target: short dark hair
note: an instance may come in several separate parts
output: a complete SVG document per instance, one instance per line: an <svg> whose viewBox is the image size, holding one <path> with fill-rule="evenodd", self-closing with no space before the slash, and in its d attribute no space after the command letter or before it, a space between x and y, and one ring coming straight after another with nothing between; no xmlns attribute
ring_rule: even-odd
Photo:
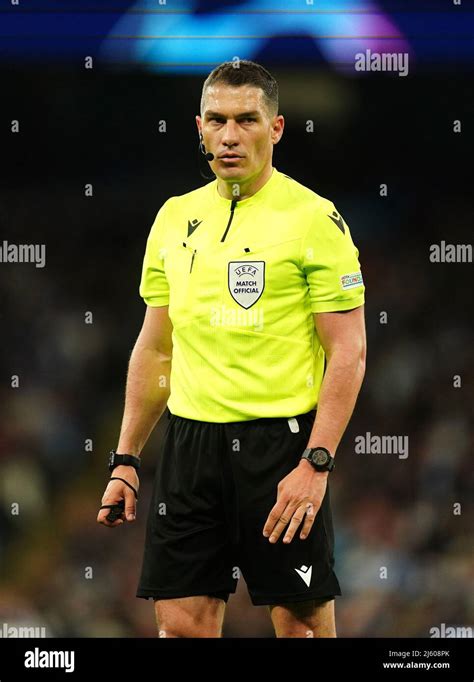
<svg viewBox="0 0 474 682"><path fill-rule="evenodd" d="M208 87L218 82L234 86L251 85L259 88L263 91L264 99L266 105L270 116L278 114L279 101L278 84L274 77L261 65L249 60L236 60L225 62L216 67L208 76L203 85L201 99L201 114L203 111L205 94Z"/></svg>

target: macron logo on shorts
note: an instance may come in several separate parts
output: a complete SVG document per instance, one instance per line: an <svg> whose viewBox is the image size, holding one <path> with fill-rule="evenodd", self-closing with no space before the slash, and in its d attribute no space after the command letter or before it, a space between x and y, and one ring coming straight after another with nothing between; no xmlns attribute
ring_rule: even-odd
<svg viewBox="0 0 474 682"><path fill-rule="evenodd" d="M311 579L312 575L312 566L308 567L304 565L303 565L299 568L301 569L296 568L294 569L303 580L308 587L310 586Z"/></svg>

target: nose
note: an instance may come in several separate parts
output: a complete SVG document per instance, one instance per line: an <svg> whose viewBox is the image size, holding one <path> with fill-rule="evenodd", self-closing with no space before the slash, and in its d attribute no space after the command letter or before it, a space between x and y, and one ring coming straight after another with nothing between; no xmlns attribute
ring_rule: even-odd
<svg viewBox="0 0 474 682"><path fill-rule="evenodd" d="M238 131L238 126L236 121L231 120L227 120L226 124L223 131L222 144L229 147L239 144Z"/></svg>

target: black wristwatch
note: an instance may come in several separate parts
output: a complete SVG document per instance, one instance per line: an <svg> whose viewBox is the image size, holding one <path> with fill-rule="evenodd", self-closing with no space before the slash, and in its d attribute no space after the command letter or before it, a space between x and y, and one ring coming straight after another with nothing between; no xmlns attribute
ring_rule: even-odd
<svg viewBox="0 0 474 682"><path fill-rule="evenodd" d="M302 457L310 462L316 471L322 472L325 471L331 472L335 467L335 463L334 459L326 448L322 447L318 447L314 448L307 448L303 453Z"/></svg>
<svg viewBox="0 0 474 682"><path fill-rule="evenodd" d="M127 454L118 454L113 450L109 453L108 468L111 473L115 467L119 465L128 465L133 466L137 471L140 466L140 458L136 456Z"/></svg>

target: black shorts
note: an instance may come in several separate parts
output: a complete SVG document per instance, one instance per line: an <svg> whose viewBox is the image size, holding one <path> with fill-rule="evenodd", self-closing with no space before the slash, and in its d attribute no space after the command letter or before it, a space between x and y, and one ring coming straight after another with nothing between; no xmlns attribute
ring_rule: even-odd
<svg viewBox="0 0 474 682"><path fill-rule="evenodd" d="M153 492L148 517L142 570L136 597L165 599L201 595L215 596L227 601L230 593L235 592L238 579L243 574L253 605L267 605L318 599L331 599L342 593L334 569L334 537L328 485L324 499L306 540L299 539L300 527L289 544L282 544L284 530L275 545L262 535L264 524L276 501L278 483L297 465L307 444L315 416L313 411L294 417L292 432L288 418L267 418L231 423L213 423L196 421L168 414L169 421L157 466Z"/></svg>

